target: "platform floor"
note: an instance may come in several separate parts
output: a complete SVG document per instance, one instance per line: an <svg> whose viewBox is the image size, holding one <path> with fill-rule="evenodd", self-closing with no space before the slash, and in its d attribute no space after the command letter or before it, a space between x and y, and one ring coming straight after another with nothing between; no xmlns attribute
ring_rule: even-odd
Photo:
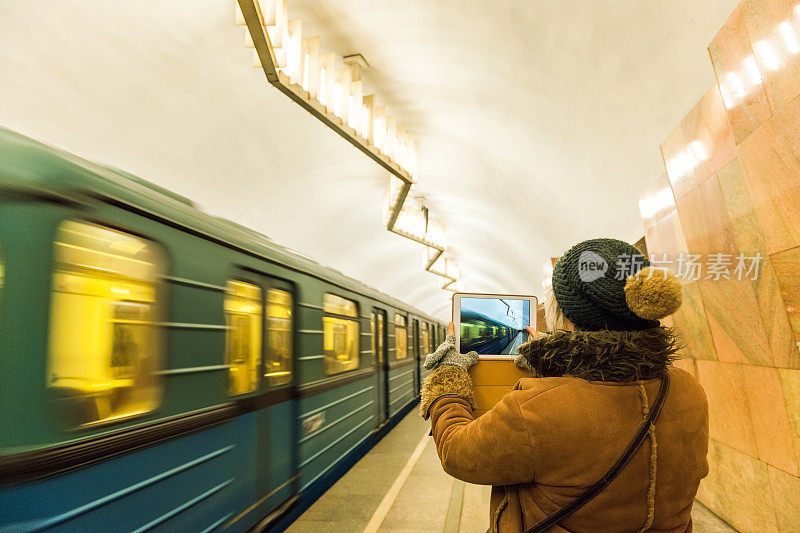
<svg viewBox="0 0 800 533"><path fill-rule="evenodd" d="M380 442L294 523L287 531L291 533L369 533L380 532L405 533L432 532L455 533L483 533L487 530L490 487L466 484L443 473L432 439L429 435L429 423L421 419L414 409ZM735 531L696 501L693 514L694 531L700 533L725 533Z"/></svg>

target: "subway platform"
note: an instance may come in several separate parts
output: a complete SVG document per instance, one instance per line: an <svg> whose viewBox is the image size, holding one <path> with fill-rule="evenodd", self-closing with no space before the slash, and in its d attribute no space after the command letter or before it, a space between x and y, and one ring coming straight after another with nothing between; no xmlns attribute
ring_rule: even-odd
<svg viewBox="0 0 800 533"><path fill-rule="evenodd" d="M489 505L490 487L468 484L453 478L442 470L432 438L429 434L429 423L421 419L415 408L402 421L315 503L288 528L288 533L319 533L323 532L350 533L400 532L485 533L489 526ZM696 500L693 510L693 531L701 533L724 533L736 531Z"/></svg>

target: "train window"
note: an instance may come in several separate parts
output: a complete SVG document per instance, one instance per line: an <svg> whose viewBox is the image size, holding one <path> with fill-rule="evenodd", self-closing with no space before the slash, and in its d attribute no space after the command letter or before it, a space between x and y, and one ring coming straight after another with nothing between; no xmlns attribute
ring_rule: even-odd
<svg viewBox="0 0 800 533"><path fill-rule="evenodd" d="M157 285L163 274L163 262L155 243L130 234L86 222L65 221L58 229L55 241L55 254L49 338L49 354L47 370L47 385L56 396L61 413L72 426L90 426L114 421L152 411L160 402L161 384L156 374L161 365L161 342L157 323L163 303L159 301Z"/></svg>
<svg viewBox="0 0 800 533"><path fill-rule="evenodd" d="M385 316L384 312L373 312L373 317L376 317L377 325L377 330L373 330L374 332L373 338L375 342L375 348L377 351L376 355L378 364L383 366L384 362L384 340Z"/></svg>
<svg viewBox="0 0 800 533"><path fill-rule="evenodd" d="M407 334L406 317L399 314L395 314L395 353L396 359L403 359L407 357Z"/></svg>
<svg viewBox="0 0 800 533"><path fill-rule="evenodd" d="M331 375L359 368L359 330L357 304L354 302L332 294L325 294L323 298L323 307L325 315L323 316L324 338L324 361L326 374Z"/></svg>
<svg viewBox="0 0 800 533"><path fill-rule="evenodd" d="M429 337L428 324L423 322L420 327L421 327L421 338L420 345L421 355L425 355L431 353L430 341Z"/></svg>
<svg viewBox="0 0 800 533"><path fill-rule="evenodd" d="M267 291L267 355L265 375L272 386L285 384L291 382L292 364L292 294L288 291L272 288Z"/></svg>
<svg viewBox="0 0 800 533"><path fill-rule="evenodd" d="M374 356L376 356L376 314L374 311L371 315L370 322L371 346L371 350Z"/></svg>
<svg viewBox="0 0 800 533"><path fill-rule="evenodd" d="M229 367L229 394L235 395L251 392L257 388L261 349L261 329L262 317L261 290L258 286L242 281L236 281L230 280L227 284L224 306L227 327L226 344L226 363Z"/></svg>

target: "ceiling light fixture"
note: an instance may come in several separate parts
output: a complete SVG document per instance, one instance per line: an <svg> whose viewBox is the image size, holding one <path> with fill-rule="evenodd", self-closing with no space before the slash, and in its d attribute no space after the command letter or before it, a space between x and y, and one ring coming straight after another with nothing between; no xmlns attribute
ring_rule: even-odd
<svg viewBox="0 0 800 533"><path fill-rule="evenodd" d="M320 37L303 38L301 19L288 19L287 0L237 0L236 25L246 26L245 45L254 49L254 66L263 70L268 81L295 102L390 173L384 211L387 230L425 245L426 270L443 277L451 284L458 278L456 263L444 256L446 249L443 227L430 218L428 207L419 199L408 199L417 169L417 144L383 105L376 105L375 95L364 95L360 72L370 66L360 53L339 58L333 53L320 53ZM347 68L336 69L343 62Z"/></svg>
<svg viewBox="0 0 800 533"><path fill-rule="evenodd" d="M351 126L348 112L349 96L359 92L352 90L352 83L360 83L360 71L351 64L348 68L336 70L337 58L334 53L320 54L320 37L302 38L302 25L300 19L289 20L285 0L238 0L236 19L237 25L246 26L245 45L254 49L254 65L263 70L269 82L306 110L404 183L412 183L413 168L409 165L403 166L383 148L374 142L372 135L364 136ZM404 136L402 142L407 144L406 151L416 152L416 146L410 136ZM363 106L372 105L373 99L363 101ZM391 138L388 143L398 143L399 139Z"/></svg>

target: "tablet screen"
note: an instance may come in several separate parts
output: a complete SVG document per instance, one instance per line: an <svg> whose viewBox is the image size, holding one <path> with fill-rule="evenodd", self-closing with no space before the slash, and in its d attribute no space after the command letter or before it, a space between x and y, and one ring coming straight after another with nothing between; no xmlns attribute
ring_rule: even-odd
<svg viewBox="0 0 800 533"><path fill-rule="evenodd" d="M460 349L462 354L473 350L482 355L515 355L519 346L528 340L528 334L524 327L530 323L530 299L495 298L481 298L461 297L460 314Z"/></svg>

